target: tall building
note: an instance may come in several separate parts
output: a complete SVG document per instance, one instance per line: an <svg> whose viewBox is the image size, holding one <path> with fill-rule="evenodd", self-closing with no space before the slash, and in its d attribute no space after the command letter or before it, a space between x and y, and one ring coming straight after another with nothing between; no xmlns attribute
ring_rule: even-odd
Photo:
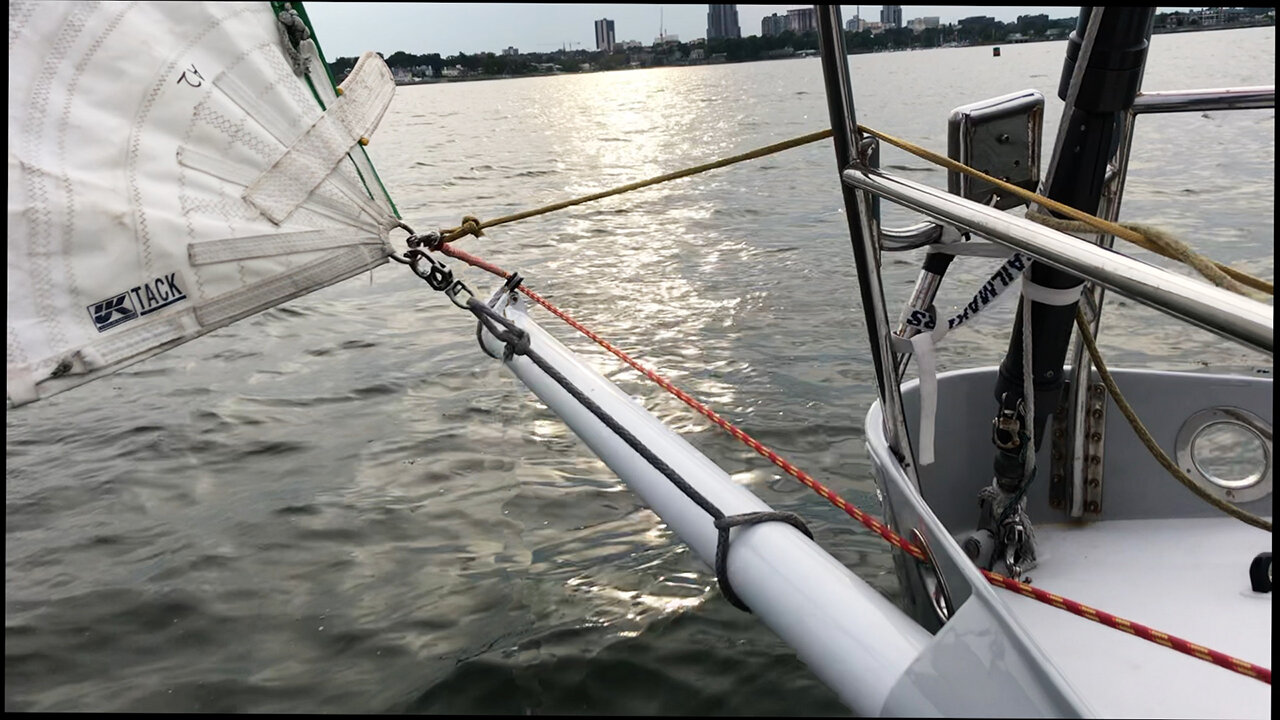
<svg viewBox="0 0 1280 720"><path fill-rule="evenodd" d="M613 52L615 44L615 29L613 20L605 19L595 21L596 49L611 53Z"/></svg>
<svg viewBox="0 0 1280 720"><path fill-rule="evenodd" d="M787 17L773 13L772 15L762 18L761 33L763 37L771 37L779 35L788 29Z"/></svg>
<svg viewBox="0 0 1280 720"><path fill-rule="evenodd" d="M902 27L902 6L882 6L881 11L881 24L887 28L897 28Z"/></svg>
<svg viewBox="0 0 1280 720"><path fill-rule="evenodd" d="M798 9L788 10L787 17L787 29L798 34L810 32L816 32L817 28L815 10L811 7Z"/></svg>
<svg viewBox="0 0 1280 720"><path fill-rule="evenodd" d="M740 38L741 35L736 5L713 5L708 5L707 23L707 40L726 38Z"/></svg>
<svg viewBox="0 0 1280 720"><path fill-rule="evenodd" d="M906 27L910 28L914 33L919 33L926 29L935 29L940 27L940 18L937 16L927 16L913 19L907 22Z"/></svg>

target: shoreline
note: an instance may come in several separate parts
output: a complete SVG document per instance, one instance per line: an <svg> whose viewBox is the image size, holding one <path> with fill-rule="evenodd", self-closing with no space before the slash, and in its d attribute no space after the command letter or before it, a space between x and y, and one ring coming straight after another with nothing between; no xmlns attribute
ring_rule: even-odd
<svg viewBox="0 0 1280 720"><path fill-rule="evenodd" d="M795 55L730 62L716 62L702 61L569 72L539 72L516 75L479 75L451 78L434 78L409 81L396 81L397 87L485 81L587 74L672 67L694 67L710 65L739 64L799 59L812 56L800 55L798 51ZM849 55L873 54L879 52L903 52L942 49L956 49L974 47L996 47L1007 45L1066 41L1066 37L981 42L964 45L945 45L934 47L911 47L874 51L850 52ZM1249 29L1264 27L1275 27L1274 23L1247 23L1241 24L1207 26L1188 26L1168 28L1153 28L1152 35Z"/></svg>

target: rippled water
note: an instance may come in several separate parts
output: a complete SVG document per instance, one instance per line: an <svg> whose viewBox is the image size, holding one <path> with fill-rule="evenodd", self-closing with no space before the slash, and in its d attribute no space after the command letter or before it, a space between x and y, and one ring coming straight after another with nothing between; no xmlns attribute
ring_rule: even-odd
<svg viewBox="0 0 1280 720"><path fill-rule="evenodd" d="M6 416L5 709L138 711L828 714L845 710L770 631L720 598L711 573L524 388L476 349L472 320L396 264L254 317L114 376ZM864 508L877 509L861 428L874 392L832 150L825 143L498 229L463 246L527 277L530 285ZM406 218L420 228L454 225L463 214L491 217L669 171L822 128L828 122L818 60L785 61L401 88L369 151ZM1217 258L1273 278L1274 111L1142 118L1122 218L1160 222ZM1060 106L1054 97L1064 43L1005 46L1001 59L980 47L852 57L859 121L943 151L948 110L957 105L1033 86L1050 98L1045 138L1053 138ZM539 313L545 326L774 507L803 514L823 546L890 597L898 593L887 546L571 331ZM1274 84L1274 28L1155 37L1147 89ZM1271 361L1113 298L1104 327L1102 349L1117 363L1176 368L1269 365ZM943 346L941 369L996 364L1005 350L1011 307L1004 306ZM886 256L886 294L899 308L915 278L918 257ZM958 262L942 301L960 301L995 261ZM888 149L882 163L914 179L945 188L945 174ZM464 279L487 292L492 278L468 269ZM913 220L889 207L889 225Z"/></svg>

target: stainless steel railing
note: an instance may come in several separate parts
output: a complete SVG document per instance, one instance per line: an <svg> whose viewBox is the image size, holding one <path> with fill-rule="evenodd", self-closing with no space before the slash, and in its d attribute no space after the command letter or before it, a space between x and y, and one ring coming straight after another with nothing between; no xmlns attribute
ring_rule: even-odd
<svg viewBox="0 0 1280 720"><path fill-rule="evenodd" d="M1172 91L1143 92L1138 95L1131 110L1132 114L1162 113L1244 109L1264 109L1275 108L1275 86Z"/></svg>
<svg viewBox="0 0 1280 720"><path fill-rule="evenodd" d="M1109 168L1107 184L1098 211L1098 216L1110 221L1117 221L1124 188L1135 130L1137 116L1141 114L1156 114L1274 108L1274 86L1202 89L1139 93L1125 119L1119 145ZM1088 506L1084 499L1087 493L1085 453L1088 441L1084 429L1091 383L1086 380L1071 384L1069 397L1064 399L1066 415L1062 429L1071 451L1054 458L1052 472L1054 476L1070 480L1062 487L1070 489L1061 500L1069 500L1068 510L1072 517L1082 517ZM1098 336L1106 288L1091 283L1084 286L1081 301L1091 332ZM1071 365L1075 370L1075 377L1085 379L1091 376L1092 363L1082 342L1077 342L1071 354ZM1114 238L1100 233L1096 238L1098 246L1113 248Z"/></svg>
<svg viewBox="0 0 1280 720"><path fill-rule="evenodd" d="M872 343L873 357L879 395L884 411L887 441L890 447L904 462L904 469L913 482L917 482L913 450L903 413L901 393L895 368L895 355L888 342L891 332L881 279L877 270L880 250L871 194L843 184L842 189L854 258L857 267L861 306ZM814 6L823 51L821 59L826 87L838 170L864 163L864 155L871 147L858 129L853 99L853 94L838 5Z"/></svg>
<svg viewBox="0 0 1280 720"><path fill-rule="evenodd" d="M849 168L842 173L842 180L851 187L867 191L939 220L980 235L1120 293L1157 310L1269 354L1273 353L1273 312L1271 306L1169 271L1100 247L1080 242L1078 238L967 200L941 190L867 169Z"/></svg>

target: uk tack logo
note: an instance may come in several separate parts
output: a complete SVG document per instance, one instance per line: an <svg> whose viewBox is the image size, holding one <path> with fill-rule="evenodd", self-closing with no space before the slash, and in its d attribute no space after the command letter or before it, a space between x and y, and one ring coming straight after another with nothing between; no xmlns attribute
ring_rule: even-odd
<svg viewBox="0 0 1280 720"><path fill-rule="evenodd" d="M127 292L91 305L87 307L90 314L98 331L101 332L133 319L139 316L132 303Z"/></svg>
<svg viewBox="0 0 1280 720"><path fill-rule="evenodd" d="M177 273L169 273L132 288L122 293L92 304L86 307L98 331L102 332L139 317L147 315L187 299L186 295L178 283Z"/></svg>

